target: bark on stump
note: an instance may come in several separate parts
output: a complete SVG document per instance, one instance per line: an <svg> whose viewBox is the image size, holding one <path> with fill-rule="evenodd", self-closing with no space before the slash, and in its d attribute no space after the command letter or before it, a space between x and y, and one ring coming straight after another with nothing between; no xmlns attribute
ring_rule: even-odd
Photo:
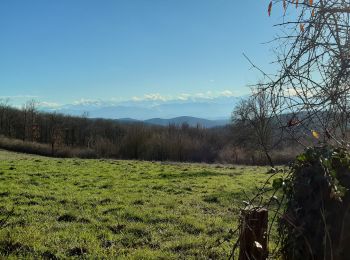
<svg viewBox="0 0 350 260"><path fill-rule="evenodd" d="M268 210L264 208L258 207L248 207L241 211L241 222L240 241L240 245L239 260L263 260L267 259L268 255L267 235L268 223Z"/></svg>

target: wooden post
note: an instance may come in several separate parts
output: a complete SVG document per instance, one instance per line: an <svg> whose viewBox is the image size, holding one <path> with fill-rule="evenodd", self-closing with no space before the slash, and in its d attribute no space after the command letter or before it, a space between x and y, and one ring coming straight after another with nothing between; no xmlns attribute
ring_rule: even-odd
<svg viewBox="0 0 350 260"><path fill-rule="evenodd" d="M267 239L268 221L268 210L264 208L258 207L252 207L250 206L241 211L241 217L240 245L239 260L263 260L267 259L268 255L268 243Z"/></svg>

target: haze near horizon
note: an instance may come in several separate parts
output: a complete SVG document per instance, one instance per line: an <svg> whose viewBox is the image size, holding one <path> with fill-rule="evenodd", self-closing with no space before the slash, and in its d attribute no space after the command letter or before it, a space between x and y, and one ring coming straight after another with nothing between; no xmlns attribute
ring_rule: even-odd
<svg viewBox="0 0 350 260"><path fill-rule="evenodd" d="M269 46L261 43L271 40L275 32L271 28L274 20L266 15L266 3L254 1L205 0L153 1L103 1L64 1L49 2L41 0L29 1L14 0L0 2L0 31L2 38L0 45L0 73L1 99L9 99L12 105L19 106L31 99L38 101L41 107L53 109L64 106L99 103L118 104L126 101L139 102L147 101L168 102L174 100L189 100L196 102L200 99L217 99L221 97L232 97L246 95L249 91L248 84L253 83L259 78L259 74L253 70L243 56L243 52L264 68L269 70Z"/></svg>

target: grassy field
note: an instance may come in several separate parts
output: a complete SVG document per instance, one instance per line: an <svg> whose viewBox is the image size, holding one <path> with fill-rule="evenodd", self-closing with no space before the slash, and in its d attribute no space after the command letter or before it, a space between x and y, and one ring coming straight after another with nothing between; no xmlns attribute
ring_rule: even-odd
<svg viewBox="0 0 350 260"><path fill-rule="evenodd" d="M57 159L25 155L0 151L0 221L13 209L13 213L5 226L0 229L0 257L35 259L79 258L174 259L208 258L219 259L227 257L231 244L227 243L217 245L216 240L225 236L236 227L239 209L246 198L245 193L251 194L256 186L264 182L268 176L264 167L227 166L218 165L183 164L131 161L105 160Z"/></svg>

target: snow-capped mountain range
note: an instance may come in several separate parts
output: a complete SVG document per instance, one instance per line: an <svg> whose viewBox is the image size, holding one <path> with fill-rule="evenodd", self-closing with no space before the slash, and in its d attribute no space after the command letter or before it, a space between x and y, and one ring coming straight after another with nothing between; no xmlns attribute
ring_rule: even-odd
<svg viewBox="0 0 350 260"><path fill-rule="evenodd" d="M233 96L219 96L221 97L209 98L201 98L175 99L168 100L156 99L149 99L122 101L109 101L83 100L65 105L52 107L41 104L40 109L44 111L55 111L60 113L79 116L85 113L91 118L103 118L116 119L129 118L143 121L148 119L159 118L166 119L186 116L214 120L226 120L230 118L233 108L244 96L235 97Z"/></svg>

